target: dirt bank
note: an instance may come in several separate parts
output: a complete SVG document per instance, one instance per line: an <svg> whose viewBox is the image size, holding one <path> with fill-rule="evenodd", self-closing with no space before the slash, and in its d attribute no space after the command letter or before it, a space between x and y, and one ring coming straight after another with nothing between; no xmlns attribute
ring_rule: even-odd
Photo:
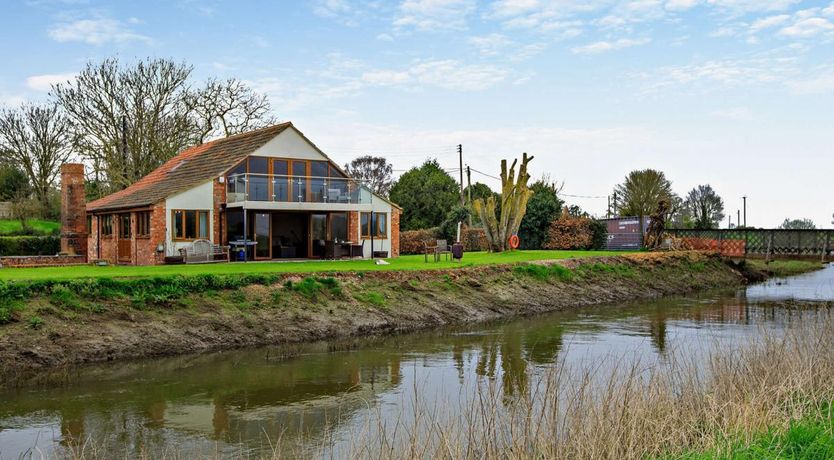
<svg viewBox="0 0 834 460"><path fill-rule="evenodd" d="M716 256L694 252L670 254L638 254L531 264L465 268L436 271L400 271L321 275L306 278L289 276L268 284L257 284L234 289L196 290L174 300L155 294L138 300L116 295L84 297L53 287L51 293L34 292L8 324L0 326L0 375L7 384L22 376L40 371L86 363L199 352L248 346L309 341L340 337L404 332L456 323L475 322L516 315L526 315L587 305L654 297L743 284L750 278L749 270L741 271Z"/></svg>

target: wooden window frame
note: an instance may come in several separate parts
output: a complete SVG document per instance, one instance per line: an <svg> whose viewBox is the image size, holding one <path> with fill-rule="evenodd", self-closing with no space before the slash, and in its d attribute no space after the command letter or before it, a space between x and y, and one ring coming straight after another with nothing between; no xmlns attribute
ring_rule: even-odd
<svg viewBox="0 0 834 460"><path fill-rule="evenodd" d="M374 239L379 239L383 240L388 239L388 213L370 212L361 212L359 220L360 230L360 238L365 239L370 239L371 237L370 229L374 221L371 217L372 213L376 218L377 226L375 234L373 236ZM384 216L385 224L385 233L381 232L378 224L380 215ZM367 215L367 221L365 225L362 224L362 219Z"/></svg>
<svg viewBox="0 0 834 460"><path fill-rule="evenodd" d="M103 215L98 215L101 237L114 237L113 226L113 214L107 214Z"/></svg>
<svg viewBox="0 0 834 460"><path fill-rule="evenodd" d="M212 226L211 221L211 211L204 209L171 209L171 235L172 241L179 242L188 242L201 239L211 240L211 230ZM194 212L196 221L195 226L195 235L192 239L187 236L187 216L189 212ZM183 234L180 238L176 234L175 216L177 212L181 212L183 217ZM200 236L199 231L200 214L206 214L206 236L204 237Z"/></svg>
<svg viewBox="0 0 834 460"><path fill-rule="evenodd" d="M151 221L152 215L151 211L138 211L136 214L136 226L135 237L143 239L150 238L151 228Z"/></svg>

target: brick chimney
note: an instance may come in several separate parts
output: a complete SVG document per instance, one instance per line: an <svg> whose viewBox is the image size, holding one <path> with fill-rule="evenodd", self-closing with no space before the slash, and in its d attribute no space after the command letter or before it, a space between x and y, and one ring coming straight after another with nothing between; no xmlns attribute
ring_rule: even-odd
<svg viewBox="0 0 834 460"><path fill-rule="evenodd" d="M84 164L62 164L61 169L61 252L73 255L87 255L87 236L86 209L86 200L84 186Z"/></svg>

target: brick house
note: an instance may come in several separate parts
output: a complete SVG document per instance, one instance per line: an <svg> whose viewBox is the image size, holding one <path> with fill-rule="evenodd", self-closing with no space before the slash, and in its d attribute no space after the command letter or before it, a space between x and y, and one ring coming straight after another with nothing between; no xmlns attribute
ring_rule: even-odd
<svg viewBox="0 0 834 460"><path fill-rule="evenodd" d="M88 260L106 260L112 263L142 265L163 263L166 257L177 257L180 249L201 238L220 245L246 249L246 260L294 259L334 257L353 248L355 256L371 257L371 241L378 256L398 257L399 253L399 222L401 208L349 177L344 171L291 124L287 122L203 144L187 149L126 189L86 204ZM233 261L240 252L233 251Z"/></svg>

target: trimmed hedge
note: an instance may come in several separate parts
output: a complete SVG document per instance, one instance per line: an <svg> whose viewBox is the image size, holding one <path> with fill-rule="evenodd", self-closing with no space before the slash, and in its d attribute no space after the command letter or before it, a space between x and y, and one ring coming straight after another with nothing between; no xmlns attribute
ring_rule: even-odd
<svg viewBox="0 0 834 460"><path fill-rule="evenodd" d="M441 238L439 228L433 228L400 232L400 254L424 254L425 242L430 242L434 245L434 241ZM471 228L463 226L461 237L465 251L487 251L489 248L484 229L479 227Z"/></svg>
<svg viewBox="0 0 834 460"><path fill-rule="evenodd" d="M0 236L0 256L23 256L46 255L57 255L60 251L60 237L56 236Z"/></svg>

